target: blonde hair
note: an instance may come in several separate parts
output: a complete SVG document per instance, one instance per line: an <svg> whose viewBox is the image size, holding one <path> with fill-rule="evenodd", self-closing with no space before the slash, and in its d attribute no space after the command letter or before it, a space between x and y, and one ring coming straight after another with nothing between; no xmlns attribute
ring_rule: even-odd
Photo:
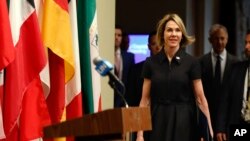
<svg viewBox="0 0 250 141"><path fill-rule="evenodd" d="M177 14L171 13L173 14L168 14L163 17L158 23L157 28L157 41L160 46L163 47L165 42L164 41L164 35L165 27L168 21L172 20L173 21L178 25L182 33L182 39L180 43L180 47L184 47L191 44L195 41L195 37L193 36L189 36L187 33L186 29L182 20Z"/></svg>

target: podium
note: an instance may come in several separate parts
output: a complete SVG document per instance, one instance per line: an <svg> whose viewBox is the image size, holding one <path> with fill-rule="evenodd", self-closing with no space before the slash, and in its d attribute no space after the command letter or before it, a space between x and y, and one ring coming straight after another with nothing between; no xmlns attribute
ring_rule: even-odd
<svg viewBox="0 0 250 141"><path fill-rule="evenodd" d="M131 107L127 108L118 108L106 110L97 113L86 115L82 117L70 120L56 124L48 126L44 128L44 138L50 138L71 136L77 137L85 141L90 140L94 141L119 140L125 141L125 134L127 133L139 131L141 130L145 131L153 129L151 123L150 107Z"/></svg>

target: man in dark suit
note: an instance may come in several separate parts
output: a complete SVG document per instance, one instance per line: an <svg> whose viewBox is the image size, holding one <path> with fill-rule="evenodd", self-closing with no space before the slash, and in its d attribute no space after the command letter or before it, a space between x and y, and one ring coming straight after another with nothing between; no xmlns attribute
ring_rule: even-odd
<svg viewBox="0 0 250 141"><path fill-rule="evenodd" d="M202 81L205 95L207 99L211 117L212 125L215 135L218 133L218 136L221 136L221 134L216 127L217 122L216 121L218 114L218 110L217 112L218 107L221 102L222 98L221 91L222 93L222 88L227 85L231 74L230 74L232 67L232 66L236 61L237 63L237 58L226 51L226 46L228 42L228 34L227 30L225 26L219 24L215 24L210 28L209 35L209 42L211 43L212 47L211 51L200 58L200 61L202 73ZM205 122L201 114L200 119L200 122ZM216 140L216 136L214 139Z"/></svg>
<svg viewBox="0 0 250 141"><path fill-rule="evenodd" d="M245 39L245 55L247 59L240 62L236 63L233 67L232 73L230 74L230 78L228 86L225 88L223 93L224 97L219 108L220 115L218 117L218 126L217 128L223 132L228 133L230 125L235 124L246 124L250 125L250 83L250 34L250 30L248 30ZM227 136L219 139L218 141L222 141L229 140L229 135L227 134Z"/></svg>
<svg viewBox="0 0 250 141"><path fill-rule="evenodd" d="M116 25L115 30L115 73L117 76L123 83L125 87L125 89L123 89L118 83L116 86L120 93L124 96L126 92L125 91L127 88L127 80L129 72L131 68L135 63L134 56L134 54L121 49L121 45L123 36L123 31L121 27L121 26ZM114 98L114 107L121 107L125 106L125 104L120 95L115 91Z"/></svg>

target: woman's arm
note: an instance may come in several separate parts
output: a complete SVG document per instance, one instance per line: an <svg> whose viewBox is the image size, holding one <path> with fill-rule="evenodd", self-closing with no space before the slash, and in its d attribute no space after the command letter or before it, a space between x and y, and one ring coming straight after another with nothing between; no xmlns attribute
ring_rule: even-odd
<svg viewBox="0 0 250 141"><path fill-rule="evenodd" d="M201 79L195 79L197 80L193 80L194 91L196 99L196 101L198 105L198 106L203 113L206 117L208 122L209 129L211 137L213 138L213 131L212 127L211 122L210 114L207 101L205 96L204 93L202 84Z"/></svg>
<svg viewBox="0 0 250 141"><path fill-rule="evenodd" d="M145 107L150 106L150 96L151 80L149 79L144 79L142 90L142 96L140 102L139 107ZM138 131L137 134L137 141L141 141L145 140L143 138L143 131Z"/></svg>

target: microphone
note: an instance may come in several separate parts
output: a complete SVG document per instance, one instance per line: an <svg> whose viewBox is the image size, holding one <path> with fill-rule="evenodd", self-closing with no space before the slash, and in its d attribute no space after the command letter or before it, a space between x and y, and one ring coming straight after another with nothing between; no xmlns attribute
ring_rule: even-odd
<svg viewBox="0 0 250 141"><path fill-rule="evenodd" d="M96 66L95 68L98 73L102 76L104 76L108 75L110 78L112 80L122 85L124 85L123 82L122 83L118 77L117 79L117 76L111 72L113 69L113 67L111 63L106 60L104 60L100 57L95 57L93 61Z"/></svg>
<svg viewBox="0 0 250 141"><path fill-rule="evenodd" d="M98 56L99 57L94 58L93 62L96 66L95 68L98 73L102 76L104 76L108 75L110 80L109 79L109 84L120 96L123 100L125 104L126 107L128 107L128 105L123 95L125 94L125 87L122 81L118 78L117 77L116 75L112 73L113 67L113 65L109 62L106 60L105 60ZM122 93L117 89L116 84L117 83L122 86L123 90L123 93Z"/></svg>

